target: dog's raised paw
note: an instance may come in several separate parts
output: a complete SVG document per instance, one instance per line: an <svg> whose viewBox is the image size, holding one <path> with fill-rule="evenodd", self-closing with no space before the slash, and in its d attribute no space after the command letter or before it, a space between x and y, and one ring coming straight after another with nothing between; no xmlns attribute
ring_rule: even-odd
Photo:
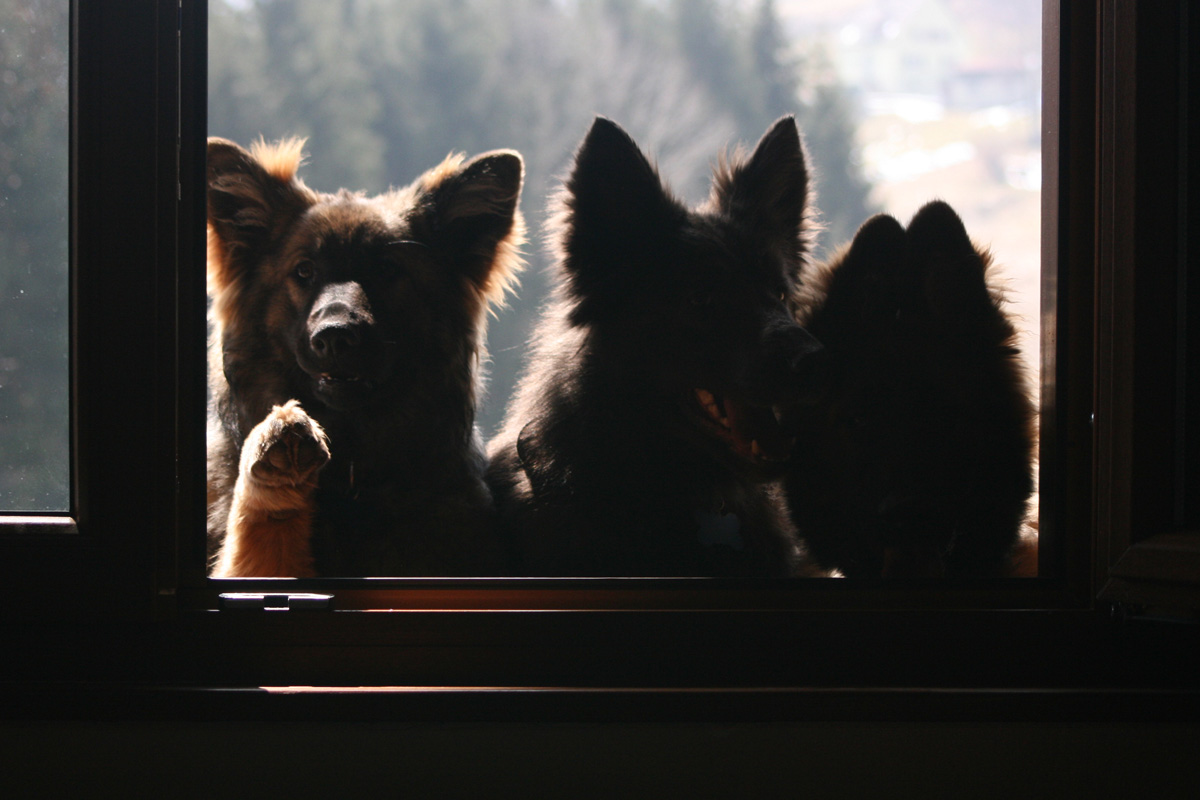
<svg viewBox="0 0 1200 800"><path fill-rule="evenodd" d="M251 431L243 448L243 471L257 483L272 486L288 486L297 487L315 483L316 474L331 459L327 437L321 426L306 413L296 400L292 400L280 406L275 406L265 419Z"/></svg>

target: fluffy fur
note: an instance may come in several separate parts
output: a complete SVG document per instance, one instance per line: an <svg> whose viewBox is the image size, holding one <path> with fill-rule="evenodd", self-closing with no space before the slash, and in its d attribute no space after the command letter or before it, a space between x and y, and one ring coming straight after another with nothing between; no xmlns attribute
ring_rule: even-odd
<svg viewBox="0 0 1200 800"><path fill-rule="evenodd" d="M906 230L892 216L878 215L862 225L851 245L828 264L814 268L805 286L810 296L801 321L827 348L820 388L804 407L793 465L786 483L793 518L812 556L824 567L849 576L919 577L1010 574L1030 569L1032 553L1028 536L1017 545L1031 491L1034 413L1015 341L1016 331L1003 309L1002 295L989 280L991 256L973 245L959 217L946 203L932 202L917 212Z"/></svg>
<svg viewBox="0 0 1200 800"><path fill-rule="evenodd" d="M474 421L487 308L500 300L519 268L523 225L517 206L524 166L516 152L498 151L467 160L454 155L406 187L372 197L343 190L329 195L311 190L297 176L303 141L257 144L250 153L230 141L211 139L208 146L208 280L211 308L208 494L211 574L222 577L253 576L490 574L505 570L493 529L490 497L482 478L484 460Z"/></svg>
<svg viewBox="0 0 1200 800"><path fill-rule="evenodd" d="M795 321L791 301L808 248L808 180L802 144L793 119L783 118L768 131L750 157L736 157L718 167L709 201L690 210L671 195L633 140L615 123L598 117L577 153L551 233L557 254L556 291L535 332L534 351L500 433L490 445L489 482L530 575L790 575L798 554L791 527L769 481L789 452L792 439L780 428L773 407L792 401L817 344Z"/></svg>

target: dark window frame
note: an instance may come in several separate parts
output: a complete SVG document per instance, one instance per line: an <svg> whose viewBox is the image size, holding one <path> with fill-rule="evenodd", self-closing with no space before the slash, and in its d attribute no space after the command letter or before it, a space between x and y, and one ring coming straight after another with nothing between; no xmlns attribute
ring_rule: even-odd
<svg viewBox="0 0 1200 800"><path fill-rule="evenodd" d="M206 7L199 1L75 3L72 113L73 449L75 535L41 536L61 518L0 528L0 554L14 577L12 599L1 614L13 644L29 654L4 672L17 678L236 685L390 685L460 687L453 700L464 708L517 708L515 695L471 692L463 686L572 687L532 703L551 718L585 695L595 713L739 714L908 713L938 690L936 706L951 715L968 688L977 709L1032 714L1031 706L1001 704L988 690L1133 688L1154 693L1163 715L1196 709L1193 669L1198 647L1193 629L1111 614L1148 608L1194 609L1196 535L1186 532L1186 514L1165 519L1154 510L1160 479L1177 484L1178 460L1156 460L1162 436L1151 429L1165 402L1154 380L1177 377L1179 361L1155 355L1178 338L1149 301L1195 297L1134 270L1159 232L1163 208L1187 211L1188 190L1157 200L1146 184L1164 173L1144 166L1168 142L1179 165L1194 138L1167 131L1136 90L1162 80L1170 65L1145 55L1171 16L1130 2L1046 3L1045 141L1043 206L1044 342L1042 442L1042 578L955 586L866 584L846 581L244 581L237 589L275 591L333 590L339 611L218 612L215 594L234 586L202 575L203 347L203 174ZM1164 582L1161 567L1128 579L1128 560L1161 551L1163 534L1186 554L1183 572ZM1133 347L1116 333L1130 326L1140 333ZM1186 422L1195 399L1173 418Z"/></svg>

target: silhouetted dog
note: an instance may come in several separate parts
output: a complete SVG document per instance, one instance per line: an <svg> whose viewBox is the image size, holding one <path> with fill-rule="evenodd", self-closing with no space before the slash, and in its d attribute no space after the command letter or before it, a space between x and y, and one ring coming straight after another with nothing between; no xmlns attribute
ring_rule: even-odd
<svg viewBox="0 0 1200 800"><path fill-rule="evenodd" d="M906 230L891 216L878 215L862 225L851 245L827 265L814 268L804 283L812 298L800 320L826 347L821 391L805 409L787 490L794 521L816 562L850 576L998 575L1007 572L1032 489L1033 412L1012 328L998 291L987 282L991 256L973 246L960 219L946 203L932 202L917 212Z"/></svg>
<svg viewBox="0 0 1200 800"><path fill-rule="evenodd" d="M750 157L722 165L716 172L710 200L692 211L672 197L633 140L613 122L598 117L578 151L553 230L558 257L556 293L535 332L535 349L499 436L489 445L489 479L499 508L523 551L528 575L790 575L798 553L793 532L770 481L791 451L791 437L778 424L777 406L795 401L798 382L818 344L794 321L792 297L806 253L808 184L803 147L793 119L783 118L768 131Z"/></svg>

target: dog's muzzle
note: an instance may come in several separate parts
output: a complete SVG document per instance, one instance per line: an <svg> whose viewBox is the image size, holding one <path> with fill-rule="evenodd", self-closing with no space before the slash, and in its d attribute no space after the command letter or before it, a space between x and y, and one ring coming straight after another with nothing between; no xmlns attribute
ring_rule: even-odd
<svg viewBox="0 0 1200 800"><path fill-rule="evenodd" d="M317 395L332 407L348 407L358 404L374 387L373 375L377 371L372 359L375 322L366 294L361 286L353 281L325 286L316 298L306 324L307 350L302 359L302 366L315 380Z"/></svg>

